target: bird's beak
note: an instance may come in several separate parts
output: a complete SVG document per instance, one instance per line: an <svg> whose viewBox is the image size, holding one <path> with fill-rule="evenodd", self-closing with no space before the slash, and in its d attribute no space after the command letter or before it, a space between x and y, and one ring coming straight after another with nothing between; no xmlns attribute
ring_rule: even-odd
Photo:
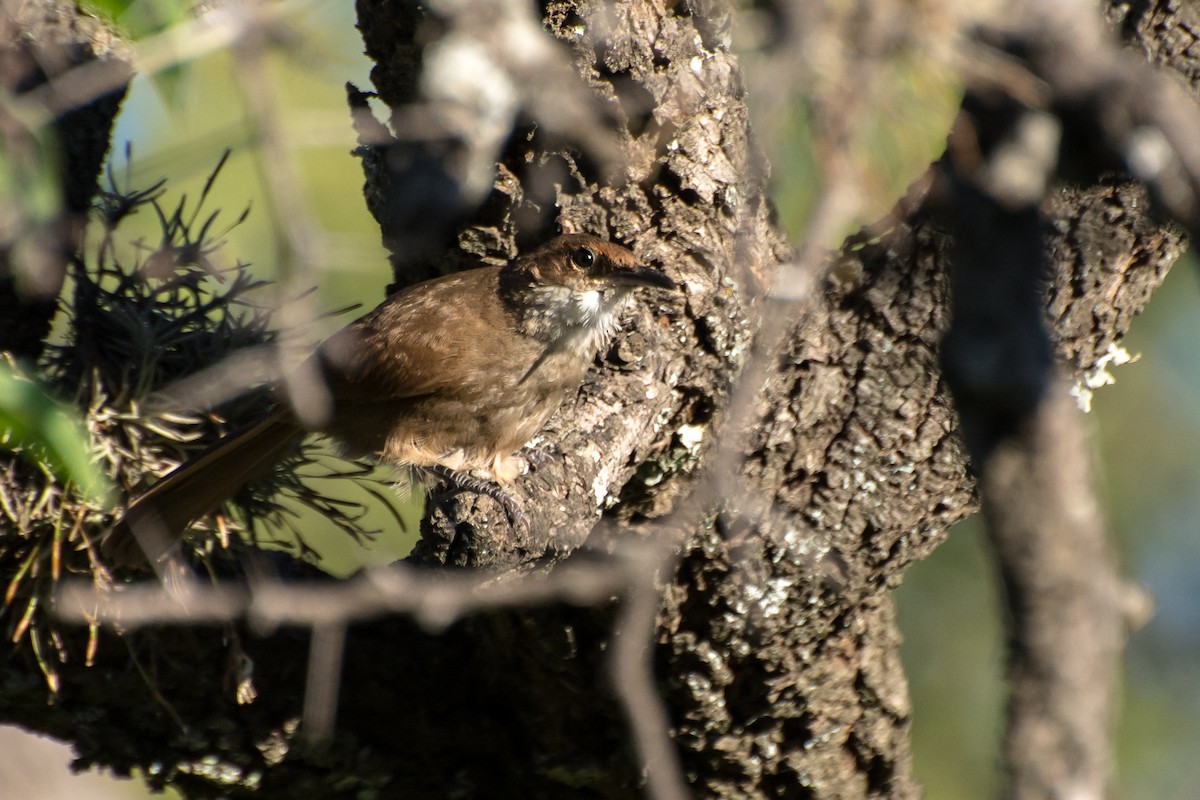
<svg viewBox="0 0 1200 800"><path fill-rule="evenodd" d="M677 284L663 273L642 265L634 267L624 268L613 271L608 275L608 279L614 284L634 287L643 286L674 290L678 288Z"/></svg>

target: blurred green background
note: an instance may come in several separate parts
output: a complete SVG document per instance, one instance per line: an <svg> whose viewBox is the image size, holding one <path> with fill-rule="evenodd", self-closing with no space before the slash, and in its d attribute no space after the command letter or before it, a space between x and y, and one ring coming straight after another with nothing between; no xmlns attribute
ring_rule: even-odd
<svg viewBox="0 0 1200 800"><path fill-rule="evenodd" d="M1098 391L1091 417L1112 530L1119 540L1125 573L1156 597L1157 613L1129 642L1119 736L1119 796L1131 800L1193 798L1200 775L1200 569L1200 313L1196 264L1178 263L1126 343L1142 360L1116 369L1117 385ZM970 521L955 528L932 558L914 567L897 593L906 664L913 694L915 772L931 800L994 796L998 782L997 753L1003 715L1001 630L994 581L980 535ZM369 88L369 64L362 55L351 4L331 1L297 4L296 39L268 54L262 75L282 112L287 147L304 182L304 203L321 255L317 302L321 310L379 302L390 276L377 231L361 200L362 179L344 99L344 81ZM257 273L269 278L278 255L255 149L247 134L245 107L231 55L219 51L162 76L136 78L114 135L115 169L124 170L123 143L132 142L134 186L169 178L167 205L183 191L193 198L225 147L235 150L216 187L211 208L222 207L230 221L249 203L253 209L247 222L231 232L221 258L250 261ZM885 98L863 121L854 138L860 172L868 177L857 223L877 217L940 150L957 92L945 75L908 54L886 76ZM136 783L94 775L68 777L68 749L0 727L0 795L38 800L65 796L135 799L150 796ZM820 160L813 157L805 98L798 96L783 118L758 120L770 127L775 191L784 225L798 238L821 186ZM367 551L329 530L317 545L333 571L347 572L359 564L392 559L407 549L412 538L380 514L378 525L389 532ZM313 330L314 342L349 319L343 316ZM41 778L41 789L16 782L33 774ZM146 237L158 230L152 219L143 219ZM30 770L34 759L45 761L43 770Z"/></svg>
<svg viewBox="0 0 1200 800"><path fill-rule="evenodd" d="M345 99L345 82L369 88L369 70L350 5L336 2L293 2L284 46L264 49L259 71L249 79L263 83L277 112L285 152L302 188L302 197L292 199L307 220L307 231L317 256L312 274L280 276L277 271L283 246L273 218L284 210L271 199L263 153L252 139L251 111L254 98L246 96L243 67L228 50L220 50L155 76L136 78L118 119L109 162L119 182L142 188L166 177L167 191L160 203L169 210L182 195L194 202L226 147L233 150L205 204L206 211L221 210L216 230L225 229L248 206L248 218L223 237L225 244L211 257L220 267L248 261L255 276L278 281L259 292L258 300L272 308L313 287L315 304L300 341L315 344L382 300L391 276L379 232L362 199L363 178L359 160L350 154L356 144ZM341 575L366 564L391 561L408 551L415 537L420 501L401 504L408 530L398 530L393 517L376 499L341 480L312 479L308 482L323 493L361 502L373 511L363 527L380 531L369 550L358 547L324 518L291 504L303 518L304 540L322 555L322 567ZM119 239L155 242L159 224L146 210L119 228ZM171 4L140 2L125 6L153 36L155 18L147 10ZM357 309L337 315L332 312L357 305ZM160 15L165 22L177 18L165 12ZM132 160L126 160L126 145L132 149Z"/></svg>

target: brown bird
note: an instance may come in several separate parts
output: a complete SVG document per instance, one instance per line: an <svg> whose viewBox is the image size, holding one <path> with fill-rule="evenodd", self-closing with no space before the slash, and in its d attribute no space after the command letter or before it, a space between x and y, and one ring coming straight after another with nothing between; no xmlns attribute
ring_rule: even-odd
<svg viewBox="0 0 1200 800"><path fill-rule="evenodd" d="M130 504L104 544L116 562L127 564L160 557L184 531L286 455L307 432L330 434L352 456L362 455L449 479L457 486L490 495L512 507L502 488L521 474L522 462L516 452L532 438L568 395L577 390L595 356L613 334L624 301L635 286L676 288L672 279L643 265L629 250L591 235L568 233L501 267L481 267L417 284L392 295L377 308L325 341L306 366L323 377L328 412L310 421L284 402L258 423L226 437L161 480Z"/></svg>

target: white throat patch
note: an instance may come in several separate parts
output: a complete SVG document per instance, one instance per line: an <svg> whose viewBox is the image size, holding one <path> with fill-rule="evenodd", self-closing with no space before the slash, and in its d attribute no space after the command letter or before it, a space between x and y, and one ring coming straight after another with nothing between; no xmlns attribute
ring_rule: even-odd
<svg viewBox="0 0 1200 800"><path fill-rule="evenodd" d="M629 293L625 287L619 287L609 291L607 297L599 290L590 290L578 293L573 298L577 317L574 321L579 335L574 337L570 347L583 357L590 359L611 337L616 327L620 310L624 305Z"/></svg>
<svg viewBox="0 0 1200 800"><path fill-rule="evenodd" d="M580 294L577 301L580 308L588 315L594 315L600 312L602 300L601 293L596 290L590 290Z"/></svg>

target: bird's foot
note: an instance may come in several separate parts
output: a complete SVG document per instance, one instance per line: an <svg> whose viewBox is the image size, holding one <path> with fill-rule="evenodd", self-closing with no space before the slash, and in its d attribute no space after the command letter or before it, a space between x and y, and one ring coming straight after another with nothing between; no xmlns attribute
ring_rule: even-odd
<svg viewBox="0 0 1200 800"><path fill-rule="evenodd" d="M553 462L554 458L551 454L541 448L531 447L525 447L521 449L520 454L530 469L535 470L540 470L546 467Z"/></svg>
<svg viewBox="0 0 1200 800"><path fill-rule="evenodd" d="M430 467L430 472L447 486L447 490L441 494L441 498L448 498L460 493L468 492L489 497L501 505L505 512L510 524L514 528L521 526L530 529L530 521L517 500L497 484L467 473L453 470L443 466Z"/></svg>

